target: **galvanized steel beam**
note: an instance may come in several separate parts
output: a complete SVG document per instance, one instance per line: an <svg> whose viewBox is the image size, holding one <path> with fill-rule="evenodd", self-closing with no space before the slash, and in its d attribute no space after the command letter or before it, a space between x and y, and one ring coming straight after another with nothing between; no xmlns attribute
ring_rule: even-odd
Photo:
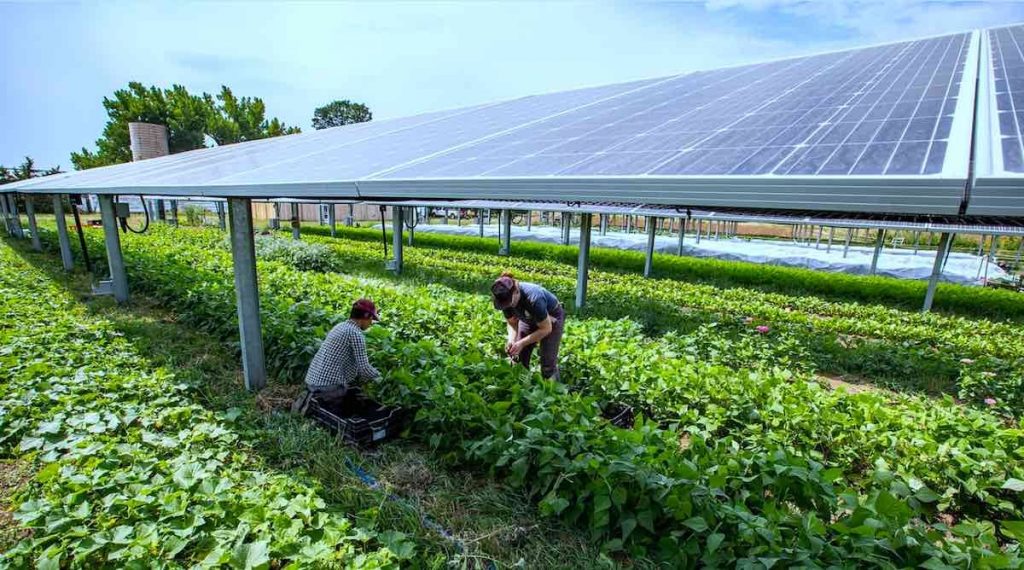
<svg viewBox="0 0 1024 570"><path fill-rule="evenodd" d="M507 209L503 209L500 213L500 242L498 254L504 256L510 255L510 250L511 218L511 211Z"/></svg>
<svg viewBox="0 0 1024 570"><path fill-rule="evenodd" d="M266 373L264 349L261 328L258 282L250 200L243 198L228 198L228 205L230 224L230 236L232 253L244 381L246 388L251 391L261 390L266 384Z"/></svg>
<svg viewBox="0 0 1024 570"><path fill-rule="evenodd" d="M59 248L64 271L71 271L73 268L73 259L67 227L63 203L63 195L59 194L54 194L52 198L58 237Z"/></svg>
<svg viewBox="0 0 1024 570"><path fill-rule="evenodd" d="M870 268L870 275L875 275L877 270L877 266L884 241L885 230L880 228L877 232L876 242Z"/></svg>
<svg viewBox="0 0 1024 570"><path fill-rule="evenodd" d="M653 269L653 258L655 242L657 218L650 216L646 218L647 234L647 242L644 271L644 277L650 277Z"/></svg>
<svg viewBox="0 0 1024 570"><path fill-rule="evenodd" d="M401 274L403 263L403 242L402 238L404 221L403 218L403 209L400 207L392 207L393 243L393 258L388 268L396 274Z"/></svg>
<svg viewBox="0 0 1024 570"><path fill-rule="evenodd" d="M10 217L11 229L13 236L24 240L24 232L21 225L19 212L16 199L16 194L12 193L7 194L8 212Z"/></svg>
<svg viewBox="0 0 1024 570"><path fill-rule="evenodd" d="M927 312L931 310L937 285L942 272L946 256L952 242L950 233L943 232L941 236L937 250L932 272L929 281L923 306L923 312Z"/></svg>
<svg viewBox="0 0 1024 570"><path fill-rule="evenodd" d="M584 307L586 298L589 275L589 263L591 236L591 228L592 220L590 215L585 214L581 217L578 262L578 268L576 288L575 306L578 311Z"/></svg>
<svg viewBox="0 0 1024 570"><path fill-rule="evenodd" d="M684 249L684 244L687 222L687 218L680 218L680 226L678 238L677 255L682 256Z"/></svg>
<svg viewBox="0 0 1024 570"><path fill-rule="evenodd" d="M31 234L31 240L32 246L35 251L42 251L41 243L40 241L35 213L33 198L31 195L25 195L25 202L27 218L28 218L29 230Z"/></svg>
<svg viewBox="0 0 1024 570"><path fill-rule="evenodd" d="M128 302L128 288L126 272L120 242L119 232L114 203L112 195L99 195L102 223L110 273L111 285L115 301L120 304Z"/></svg>

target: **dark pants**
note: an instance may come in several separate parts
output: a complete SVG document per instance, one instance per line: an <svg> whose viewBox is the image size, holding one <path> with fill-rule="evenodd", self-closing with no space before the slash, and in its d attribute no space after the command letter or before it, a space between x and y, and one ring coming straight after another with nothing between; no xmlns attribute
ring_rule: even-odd
<svg viewBox="0 0 1024 570"><path fill-rule="evenodd" d="M350 390L348 386L339 386L311 387L307 388L316 401L327 406L337 406L343 401Z"/></svg>
<svg viewBox="0 0 1024 570"><path fill-rule="evenodd" d="M552 332L539 342L540 348L541 373L544 378L558 380L559 376L557 359L563 330L565 312L560 305L556 310L549 313L552 320ZM519 339L523 338L537 330L537 325L520 320L518 331ZM536 344L534 344L523 348L520 354L520 363L529 370L531 357Z"/></svg>

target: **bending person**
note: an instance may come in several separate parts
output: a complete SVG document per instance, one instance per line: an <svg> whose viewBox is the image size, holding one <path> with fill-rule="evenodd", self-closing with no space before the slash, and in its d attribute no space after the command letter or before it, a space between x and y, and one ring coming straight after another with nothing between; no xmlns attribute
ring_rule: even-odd
<svg viewBox="0 0 1024 570"><path fill-rule="evenodd" d="M493 284L491 290L495 308L502 311L507 321L508 335L506 346L506 353L513 358L518 357L521 364L528 369L534 348L539 342L540 348L541 373L544 378L559 380L559 374L557 361L560 343L562 337L565 313L562 305L552 293L539 285L517 280L509 273L503 273Z"/></svg>
<svg viewBox="0 0 1024 570"><path fill-rule="evenodd" d="M292 412L305 415L310 399L315 397L317 401L330 405L340 402L351 388L362 382L379 378L381 374L369 363L364 332L379 318L374 303L368 299L359 299L352 306L349 319L336 325L329 333L314 357L307 371L305 380L306 388L295 401L292 408Z"/></svg>

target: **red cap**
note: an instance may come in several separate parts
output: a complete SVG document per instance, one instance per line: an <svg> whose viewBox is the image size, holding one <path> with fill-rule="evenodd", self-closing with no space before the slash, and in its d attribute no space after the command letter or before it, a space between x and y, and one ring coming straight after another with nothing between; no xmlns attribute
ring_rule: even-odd
<svg viewBox="0 0 1024 570"><path fill-rule="evenodd" d="M376 321L380 320L374 303L370 299L362 298L355 302L352 307L353 311L359 311Z"/></svg>

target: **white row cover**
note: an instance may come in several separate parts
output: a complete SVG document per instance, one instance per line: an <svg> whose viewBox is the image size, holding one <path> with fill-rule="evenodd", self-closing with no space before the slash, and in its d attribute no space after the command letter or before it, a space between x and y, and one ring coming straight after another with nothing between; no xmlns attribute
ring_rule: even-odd
<svg viewBox="0 0 1024 570"><path fill-rule="evenodd" d="M697 244L695 233L688 233L684 241L683 255L688 256L805 268L822 271L869 275L874 250L870 247L851 246L844 258L844 243L836 241L829 249L826 241L814 244L741 238L727 238L717 239L705 237ZM876 271L878 275L906 279L929 279L935 259L935 250L920 250L916 255L912 249L896 249L886 246L880 256ZM940 280L965 285L982 285L985 279L991 280L1008 279L1007 272L994 263L988 263L984 256L955 252L949 255ZM592 231L591 246L626 250L645 251L647 246L647 234L610 231L606 236ZM532 241L548 243L561 243L563 233L559 227L535 226L530 230L513 226L511 236L514 241ZM478 225L433 225L417 224L415 232L438 233L479 236ZM656 236L655 251L674 255L678 250L678 236ZM488 225L485 229L485 236L497 237L498 226ZM570 244L578 244L579 231L574 227L570 235Z"/></svg>
<svg viewBox="0 0 1024 570"><path fill-rule="evenodd" d="M1022 27L956 34L769 62L519 98L500 102L193 151L160 158L15 183L4 191L270 197L317 199L484 199L614 201L692 206L915 214L957 214L965 200L976 99L992 98L991 111L1016 101L1017 78L1024 82L1024 68L1008 57L994 58L993 46L1016 45ZM1004 176L973 195L982 201L974 213L1024 216L1024 194L1016 178ZM995 143L977 145L978 151L993 152ZM987 122L998 127L1007 121L1000 116ZM998 169L1013 163L1000 159Z"/></svg>

